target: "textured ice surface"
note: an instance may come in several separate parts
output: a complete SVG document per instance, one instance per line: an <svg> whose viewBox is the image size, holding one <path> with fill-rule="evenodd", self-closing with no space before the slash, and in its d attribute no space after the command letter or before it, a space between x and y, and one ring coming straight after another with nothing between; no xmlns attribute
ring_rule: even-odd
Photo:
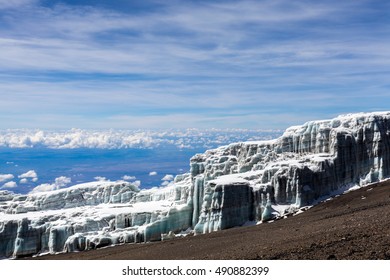
<svg viewBox="0 0 390 280"><path fill-rule="evenodd" d="M122 243L145 242L173 238L190 229L199 234L247 224L267 221L296 212L302 207L308 207L336 192L340 192L353 186L360 186L388 178L390 171L390 112L343 115L332 120L314 121L287 129L283 135L275 140L235 143L195 155L190 162L191 172L177 176L173 185L143 191L128 182L95 182L41 194L17 195L4 191L0 192L0 257L15 257L50 252L79 251Z"/></svg>
<svg viewBox="0 0 390 280"><path fill-rule="evenodd" d="M0 219L0 254L4 257L16 257L48 252L52 253L68 251L79 251L127 242L140 242L161 239L161 233L178 232L188 229L192 212L185 209L188 195L187 188L182 187L183 183L190 185L188 175L187 179L170 187L140 191L137 187L126 182L94 182L75 186L65 189L50 192L31 195L13 195L8 192L0 193L2 197Z"/></svg>

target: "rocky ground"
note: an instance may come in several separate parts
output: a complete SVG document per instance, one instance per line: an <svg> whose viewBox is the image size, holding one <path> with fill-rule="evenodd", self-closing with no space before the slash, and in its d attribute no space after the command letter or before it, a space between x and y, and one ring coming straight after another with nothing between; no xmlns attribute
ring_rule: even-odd
<svg viewBox="0 0 390 280"><path fill-rule="evenodd" d="M143 244L129 244L84 252L41 256L33 259L93 259L116 260L141 259L390 259L390 182L382 182L354 191L318 205L301 214L273 222L250 227L235 228L203 235L180 238L174 240Z"/></svg>

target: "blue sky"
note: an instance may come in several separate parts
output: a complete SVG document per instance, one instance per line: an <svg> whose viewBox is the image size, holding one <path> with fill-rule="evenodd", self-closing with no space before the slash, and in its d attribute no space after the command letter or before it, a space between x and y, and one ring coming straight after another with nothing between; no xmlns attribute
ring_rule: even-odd
<svg viewBox="0 0 390 280"><path fill-rule="evenodd" d="M220 128L281 129L313 119L331 118L340 114L351 112L390 110L390 2L373 0L313 1L272 0L264 1L153 1L98 0L80 1L0 0L0 129L15 128L63 129L74 128L95 129Z"/></svg>

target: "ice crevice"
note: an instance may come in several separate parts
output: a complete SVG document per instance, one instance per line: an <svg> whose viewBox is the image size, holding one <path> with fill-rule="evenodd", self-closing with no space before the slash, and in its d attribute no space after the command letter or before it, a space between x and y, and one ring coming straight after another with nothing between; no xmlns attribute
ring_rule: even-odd
<svg viewBox="0 0 390 280"><path fill-rule="evenodd" d="M4 258L30 256L40 254L88 250L123 243L132 243L165 240L186 233L202 234L248 224L268 221L287 216L352 186L362 186L388 178L390 174L390 112L375 112L343 115L331 120L311 121L299 126L290 127L276 140L234 143L193 156L190 161L190 172L176 176L174 183L166 187L143 190L128 182L93 182L55 191L25 195L14 194L7 191L0 191L0 257Z"/></svg>

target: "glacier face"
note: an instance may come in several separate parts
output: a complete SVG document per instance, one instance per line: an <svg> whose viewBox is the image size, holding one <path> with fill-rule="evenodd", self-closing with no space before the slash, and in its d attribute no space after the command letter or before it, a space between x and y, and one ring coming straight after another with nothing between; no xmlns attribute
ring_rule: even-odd
<svg viewBox="0 0 390 280"><path fill-rule="evenodd" d="M15 195L4 191L0 192L0 257L15 257L38 254L85 250L122 243L145 242L172 238L178 233L192 229L196 235L243 225L248 222L268 221L293 212L302 207L309 206L333 193L354 185L364 185L387 178L390 174L390 112L379 112L344 115L331 120L313 121L287 129L283 135L275 140L235 143L195 155L190 162L190 173L176 176L174 183L167 187L147 190L141 190L127 182L96 182L45 193L26 195Z"/></svg>
<svg viewBox="0 0 390 280"><path fill-rule="evenodd" d="M128 182L94 182L88 183L50 192L27 195L14 195L8 192L0 193L1 198L0 207L0 257L17 257L33 255L46 252L51 253L87 250L121 243L140 242L157 240L157 232L161 240L161 233L173 231L180 232L188 229L191 212L186 203L188 194L189 176L182 176L182 181L168 187L142 190Z"/></svg>

